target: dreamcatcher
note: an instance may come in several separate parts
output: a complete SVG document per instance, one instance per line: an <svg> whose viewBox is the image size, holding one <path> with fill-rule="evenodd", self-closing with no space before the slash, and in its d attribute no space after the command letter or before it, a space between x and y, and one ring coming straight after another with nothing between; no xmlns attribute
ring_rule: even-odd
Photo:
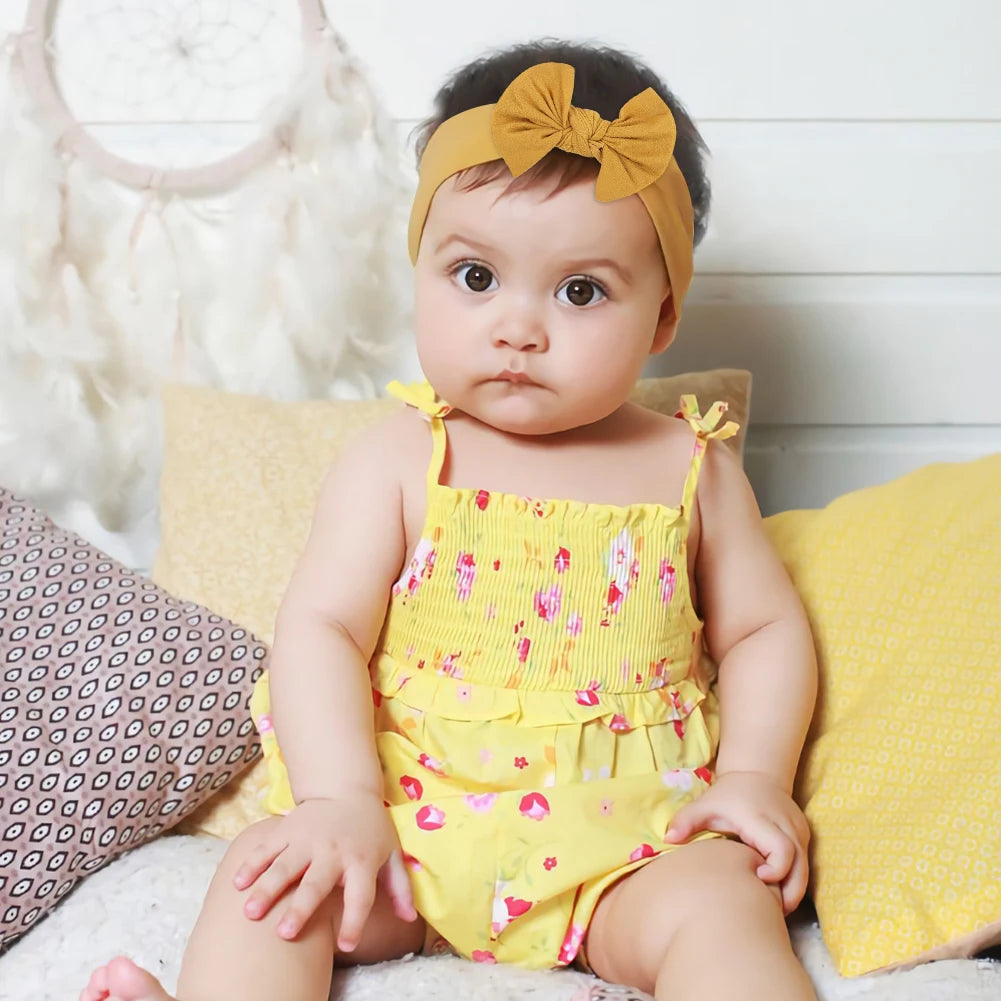
<svg viewBox="0 0 1001 1001"><path fill-rule="evenodd" d="M192 381L278 398L371 396L392 363L398 335L409 325L411 274L404 237L410 190L391 123L384 117L357 64L326 21L318 0L89 0L86 5L30 0L24 31L7 39L0 65L0 483L34 499L67 525L111 545L112 554L140 568L151 564L160 458L159 393L163 379ZM103 115L131 123L128 129L92 124Z"/></svg>

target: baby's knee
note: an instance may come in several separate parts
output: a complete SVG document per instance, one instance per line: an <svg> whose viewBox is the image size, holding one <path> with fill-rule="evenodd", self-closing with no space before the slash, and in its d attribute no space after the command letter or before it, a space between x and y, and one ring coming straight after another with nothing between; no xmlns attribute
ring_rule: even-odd
<svg viewBox="0 0 1001 1001"><path fill-rule="evenodd" d="M756 911L783 910L779 885L765 883L756 872L765 859L756 850L740 842L727 839L718 839L689 846L692 856L692 878L687 882L689 914L704 916L707 921L716 924L727 914L745 916Z"/></svg>
<svg viewBox="0 0 1001 1001"><path fill-rule="evenodd" d="M224 872L234 874L244 864L260 851L266 840L268 835L280 821L281 817L268 817L250 825L235 836L228 846L218 868L218 873Z"/></svg>

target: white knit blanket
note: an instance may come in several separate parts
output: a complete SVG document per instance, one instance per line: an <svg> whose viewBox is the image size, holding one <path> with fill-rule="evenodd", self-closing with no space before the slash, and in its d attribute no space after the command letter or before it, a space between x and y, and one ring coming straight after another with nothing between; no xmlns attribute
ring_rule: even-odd
<svg viewBox="0 0 1001 1001"><path fill-rule="evenodd" d="M226 843L207 837L170 836L158 840L131 853L83 881L54 912L0 958L0 1001L75 1001L94 966L121 952L160 976L168 990L174 987L185 941L196 918L206 888ZM414 958L336 973L331 996L339 1001L384 1001L387 997L420 1001L511 1001L529 999L552 1001L597 1001L602 998L631 1001L645 996L612 988L576 971L532 972L465 962L452 957ZM873 1001L997 1001L1001 996L1001 963L984 960L953 960L927 964L905 972L845 980L836 975L815 923L793 919L794 946L815 983L821 1001L841 1001L863 998Z"/></svg>

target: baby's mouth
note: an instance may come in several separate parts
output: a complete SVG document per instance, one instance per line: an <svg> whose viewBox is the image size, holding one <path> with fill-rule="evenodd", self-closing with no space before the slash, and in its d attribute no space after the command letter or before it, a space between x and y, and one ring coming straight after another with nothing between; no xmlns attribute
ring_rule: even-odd
<svg viewBox="0 0 1001 1001"><path fill-rule="evenodd" d="M523 372L517 372L507 369L505 369L494 377L493 381L498 381L507 382L515 384L536 385L536 383Z"/></svg>

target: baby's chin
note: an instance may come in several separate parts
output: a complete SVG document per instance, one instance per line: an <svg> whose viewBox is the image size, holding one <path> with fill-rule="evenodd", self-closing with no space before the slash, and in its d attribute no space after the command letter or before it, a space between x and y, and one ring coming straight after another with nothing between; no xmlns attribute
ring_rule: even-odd
<svg viewBox="0 0 1001 1001"><path fill-rule="evenodd" d="M564 433L594 422L597 418L593 415L565 406L552 394L543 389L532 387L524 387L511 392L504 391L501 395L472 394L463 404L458 404L457 408L476 420L503 433L529 437L546 437Z"/></svg>

